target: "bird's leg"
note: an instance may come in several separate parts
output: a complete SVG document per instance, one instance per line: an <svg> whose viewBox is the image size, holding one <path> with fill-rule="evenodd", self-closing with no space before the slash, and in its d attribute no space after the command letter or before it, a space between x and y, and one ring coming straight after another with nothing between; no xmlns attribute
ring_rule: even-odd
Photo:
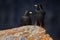
<svg viewBox="0 0 60 40"><path fill-rule="evenodd" d="M42 22L40 22L40 27L44 27Z"/></svg>
<svg viewBox="0 0 60 40"><path fill-rule="evenodd" d="M34 25L37 26L37 22L36 20Z"/></svg>

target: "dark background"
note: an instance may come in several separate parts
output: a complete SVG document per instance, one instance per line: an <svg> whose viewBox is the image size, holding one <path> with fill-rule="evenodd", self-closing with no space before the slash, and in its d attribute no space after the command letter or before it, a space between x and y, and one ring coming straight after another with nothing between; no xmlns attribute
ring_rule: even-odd
<svg viewBox="0 0 60 40"><path fill-rule="evenodd" d="M38 2L42 4L44 9L46 13L45 20L44 25L45 23L44 27L45 25L44 29L45 28L47 33L49 33L54 40L60 40L60 1L58 0L0 0L0 30L11 28L17 27L18 26L19 28L20 24L20 21L21 17L24 13L26 10L30 10L34 12L34 5L33 7L34 3ZM32 18L32 23L33 21L33 16Z"/></svg>

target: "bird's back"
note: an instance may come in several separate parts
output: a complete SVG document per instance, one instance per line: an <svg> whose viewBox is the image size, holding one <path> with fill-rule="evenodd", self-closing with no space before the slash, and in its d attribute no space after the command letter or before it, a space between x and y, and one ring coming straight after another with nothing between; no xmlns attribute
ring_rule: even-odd
<svg viewBox="0 0 60 40"><path fill-rule="evenodd" d="M22 27L24 25L30 25L31 23L31 18L27 16L23 16L21 19L21 23Z"/></svg>

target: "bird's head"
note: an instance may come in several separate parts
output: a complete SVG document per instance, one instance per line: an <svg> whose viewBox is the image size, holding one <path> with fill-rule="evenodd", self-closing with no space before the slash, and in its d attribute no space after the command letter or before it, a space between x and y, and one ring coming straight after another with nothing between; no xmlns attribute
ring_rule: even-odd
<svg viewBox="0 0 60 40"><path fill-rule="evenodd" d="M32 14L32 12L27 10L26 10L24 15L28 15Z"/></svg>
<svg viewBox="0 0 60 40"><path fill-rule="evenodd" d="M34 5L37 10L38 10L42 9L42 5L38 3Z"/></svg>

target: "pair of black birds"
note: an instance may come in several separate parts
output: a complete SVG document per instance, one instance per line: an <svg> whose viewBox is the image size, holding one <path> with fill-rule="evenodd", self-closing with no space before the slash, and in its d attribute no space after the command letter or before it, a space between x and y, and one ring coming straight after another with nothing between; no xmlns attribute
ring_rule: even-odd
<svg viewBox="0 0 60 40"><path fill-rule="evenodd" d="M43 9L42 5L38 3L34 5L35 7L35 12L33 16L34 16L34 23L35 21L34 25L40 26L44 27L44 24L45 12ZM32 12L31 12L27 10L27 12L26 10L24 16L22 16L21 21L21 26L32 25L32 23L30 15Z"/></svg>

